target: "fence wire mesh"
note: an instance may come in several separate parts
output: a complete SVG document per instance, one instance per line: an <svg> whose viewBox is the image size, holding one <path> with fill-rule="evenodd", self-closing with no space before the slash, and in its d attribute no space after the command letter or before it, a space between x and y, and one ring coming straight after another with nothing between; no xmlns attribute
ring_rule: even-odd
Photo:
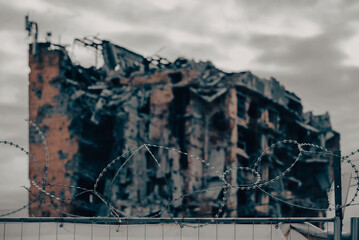
<svg viewBox="0 0 359 240"><path fill-rule="evenodd" d="M194 227L183 227L183 225L175 224L173 219L144 218L128 219L123 219L120 225L117 218L27 218L23 219L15 218L2 218L0 224L0 235L2 240L19 239L36 239L40 240L81 239L101 240L108 239L161 239L165 240L174 239L185 240L194 239L251 239L256 240L263 239L333 239L333 230L334 218L249 218L217 219L215 222L199 228L198 225L206 221L206 219L175 219L179 222L185 223ZM320 225L323 229L316 227Z"/></svg>

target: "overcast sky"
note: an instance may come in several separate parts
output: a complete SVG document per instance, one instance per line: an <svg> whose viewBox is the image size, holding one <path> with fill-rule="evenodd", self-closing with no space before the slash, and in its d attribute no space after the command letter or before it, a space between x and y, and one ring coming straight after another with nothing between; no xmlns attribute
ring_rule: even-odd
<svg viewBox="0 0 359 240"><path fill-rule="evenodd" d="M151 55L162 49L159 54L172 60L180 56L202 60L209 60L222 69L230 71L250 70L258 76L268 78L273 76L290 91L295 92L302 100L305 111L314 111L315 115L330 112L333 127L341 134L342 153L346 154L359 147L359 115L358 111L359 93L359 2L346 0L299 0L295 1L281 0L202 0L113 0L103 1L87 0L0 0L0 139L11 140L27 147L27 125L23 119L28 117L27 75L29 71L27 51L27 37L24 27L24 16L30 13L30 18L39 24L39 36L42 41L47 31L52 31L52 42L72 45L74 38L90 35L97 35L145 55ZM27 185L27 160L23 155L8 147L0 146L0 190L6 191L7 196L16 196L20 185ZM0 202L4 206L13 201L14 197L9 197ZM17 187L15 192L13 185Z"/></svg>

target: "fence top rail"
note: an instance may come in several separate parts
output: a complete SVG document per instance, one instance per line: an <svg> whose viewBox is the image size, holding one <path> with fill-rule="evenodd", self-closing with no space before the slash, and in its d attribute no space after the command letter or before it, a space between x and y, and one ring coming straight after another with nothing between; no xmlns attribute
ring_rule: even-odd
<svg viewBox="0 0 359 240"><path fill-rule="evenodd" d="M66 217L62 218L58 217L31 217L27 218L0 218L0 222L12 222L19 223L23 222L32 223L48 223L52 222L65 223L97 224L119 225L124 224L151 224L174 223L185 223L194 224L199 223L199 224L208 222L212 219L208 218L141 218L122 218L98 217ZM214 220L214 223L223 224L270 224L285 223L324 222L335 222L335 218L311 217L306 217L286 218L280 217L282 218L218 218Z"/></svg>

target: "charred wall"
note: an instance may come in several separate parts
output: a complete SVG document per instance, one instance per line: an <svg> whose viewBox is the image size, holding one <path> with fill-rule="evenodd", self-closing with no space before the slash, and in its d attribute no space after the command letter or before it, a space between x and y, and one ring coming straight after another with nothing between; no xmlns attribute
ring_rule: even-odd
<svg viewBox="0 0 359 240"><path fill-rule="evenodd" d="M49 49L49 44L45 43L39 43L36 47L37 49L34 55L30 51L29 58L30 73L29 76L29 118L40 127L46 139L48 145L50 160L48 172L48 181L54 184L61 184L70 185L73 174L73 160L79 152L79 143L76 135L71 134L70 127L72 119L72 114L67 109L68 96L63 94L60 90L59 76L60 76L64 65L68 64L67 62L66 55L61 49L53 50ZM46 157L43 143L39 135L35 133L35 129L30 126L29 137L29 143L30 153L38 162L41 169L45 172ZM31 187L29 197L30 202L34 201L29 208L30 215L35 214L38 216L54 216L63 214L44 204L38 209L40 203L33 194L38 195L37 188ZM41 173L34 161L29 160L29 178L42 183ZM53 204L53 207L63 209L63 211L72 211L71 205L60 202L54 202L54 199L45 198L46 202ZM53 194L65 198L71 198L71 193L61 188L54 187L49 191Z"/></svg>

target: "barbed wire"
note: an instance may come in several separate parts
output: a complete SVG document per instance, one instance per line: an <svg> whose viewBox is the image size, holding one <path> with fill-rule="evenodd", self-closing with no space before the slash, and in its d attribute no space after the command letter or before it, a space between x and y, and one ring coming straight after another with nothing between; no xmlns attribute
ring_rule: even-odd
<svg viewBox="0 0 359 240"><path fill-rule="evenodd" d="M294 140L289 139L276 142L263 151L256 160L252 167L239 166L228 169L222 173L209 162L199 157L177 149L153 144L145 144L127 151L117 157L104 167L96 179L92 189L63 184L56 184L48 183L48 174L50 159L46 140L42 132L38 126L31 121L27 120L30 126L34 128L36 133L40 136L42 144L44 145L45 159L45 167L42 169L38 161L23 147L10 141L6 141L0 140L0 144L7 145L19 150L29 157L35 164L41 175L41 181L30 180L30 184L40 193L36 194L28 188L24 187L34 198L25 205L19 208L0 215L0 217L9 216L29 207L36 201L40 202L31 216L35 216L43 204L67 216L80 217L82 216L64 211L52 204L45 201L45 196L51 199L66 203L70 203L83 194L90 193L97 197L107 208L107 216L111 215L117 219L121 224L121 217L125 217L130 218L135 216L130 216L114 206L108 201L111 189L120 173L139 151L143 149L147 151L157 166L160 172L164 174L165 182L169 191L172 189L160 162L150 148L155 148L178 153L199 162L205 167L211 170L222 182L222 186L197 190L191 192L183 193L171 200L171 192L168 193L167 204L151 217L158 217L165 213L178 224L182 227L184 226L196 228L205 226L215 221L221 214L226 204L230 189L247 191L252 190L259 190L271 198L293 207L316 211L332 211L341 208L357 205L354 201L358 195L359 189L359 173L358 169L351 158L359 152L358 149L343 157L333 153L324 147L309 143L300 143ZM356 184L349 187L357 187L349 203L341 204L332 207L329 203L331 191L328 194L328 208L320 208L316 206L306 206L291 202L290 199L282 199L263 189L263 188L281 179L289 173L305 154L322 154L335 157L341 157L341 162L349 164L355 175L352 179L356 179ZM175 219L171 210L174 206L174 203L180 200L203 192L218 191L222 193L218 203L218 210L208 222L196 225L187 225ZM288 167L276 176L267 180L263 180L260 172L261 163L266 155L274 151L274 149L285 144L290 144L297 148L298 152L293 161ZM112 179L105 197L100 194L97 190L99 183L106 173L121 160L123 161L117 169ZM226 176L235 171L237 172L246 172L251 174L253 178L252 183L240 184L232 184L226 180ZM62 198L49 191L46 187L63 187L77 190L77 193L67 198ZM313 148L319 151L312 151Z"/></svg>

